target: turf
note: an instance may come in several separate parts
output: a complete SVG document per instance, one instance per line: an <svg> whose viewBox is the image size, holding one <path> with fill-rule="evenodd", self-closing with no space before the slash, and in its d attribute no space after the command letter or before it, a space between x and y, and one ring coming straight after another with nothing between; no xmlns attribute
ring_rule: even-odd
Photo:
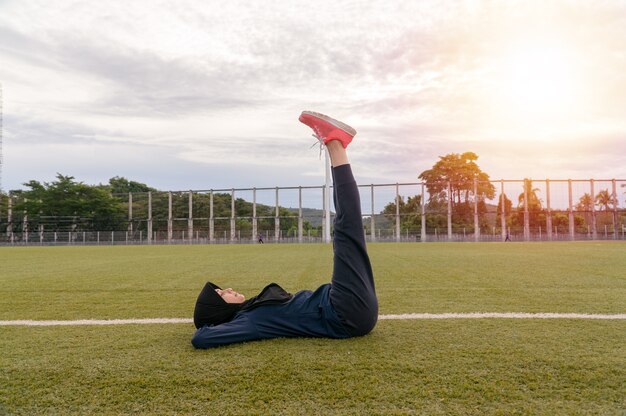
<svg viewBox="0 0 626 416"><path fill-rule="evenodd" d="M623 414L626 410L626 321L540 320L494 320L381 321L370 336L350 340L284 339L245 343L206 351L194 351L189 342L194 328L189 324L57 327L0 327L0 414L503 414ZM0 253L0 320L27 319L73 319L190 317L198 290L208 278L251 295L272 280L291 291L315 287L330 280L332 253L328 245L84 247L1 248ZM382 314L422 312L533 312L626 313L626 243L370 244Z"/></svg>

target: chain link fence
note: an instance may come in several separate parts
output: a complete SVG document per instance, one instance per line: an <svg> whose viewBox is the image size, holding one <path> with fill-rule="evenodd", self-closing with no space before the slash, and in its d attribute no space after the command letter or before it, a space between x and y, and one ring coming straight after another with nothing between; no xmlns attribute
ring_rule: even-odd
<svg viewBox="0 0 626 416"><path fill-rule="evenodd" d="M619 179L555 180L501 180L492 181L377 184L359 185L365 234L368 241L412 242L419 241L561 241L584 240L626 240L626 180ZM4 195L0 200L0 245L101 245L148 244L304 243L327 242L323 231L327 222L333 223L334 212L324 210L325 187L320 186L200 190L114 194L124 213L108 218L70 216L66 217L50 217L40 213L18 212L12 207L19 206L19 196Z"/></svg>

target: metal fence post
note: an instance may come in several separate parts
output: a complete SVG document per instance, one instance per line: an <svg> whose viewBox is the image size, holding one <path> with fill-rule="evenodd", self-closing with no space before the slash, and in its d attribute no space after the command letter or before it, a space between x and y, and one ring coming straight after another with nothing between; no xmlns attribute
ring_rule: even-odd
<svg viewBox="0 0 626 416"><path fill-rule="evenodd" d="M546 178L546 208L547 212L546 217L546 226L548 238L549 242L550 241L552 240L552 235L553 231L552 226L552 216L550 204L550 180Z"/></svg>
<svg viewBox="0 0 626 416"><path fill-rule="evenodd" d="M303 238L303 222L302 201L302 187L300 186L299 185L298 192L298 242L302 244Z"/></svg>
<svg viewBox="0 0 626 416"><path fill-rule="evenodd" d="M230 229L230 240L235 242L236 238L236 217L235 196L235 190L231 188L231 208Z"/></svg>
<svg viewBox="0 0 626 416"><path fill-rule="evenodd" d="M132 225L133 217L133 201L132 192L128 192L128 226L127 231L131 233L132 236L133 228L133 223Z"/></svg>
<svg viewBox="0 0 626 416"><path fill-rule="evenodd" d="M506 240L507 233L506 224L506 196L504 190L504 181L505 180L501 179L501 193L500 197L501 201L501 237L503 242L507 241Z"/></svg>
<svg viewBox="0 0 626 416"><path fill-rule="evenodd" d="M529 242L530 238L529 212L528 205L528 191L532 184L531 179L525 179L524 182L523 203L524 205L524 240Z"/></svg>
<svg viewBox="0 0 626 416"><path fill-rule="evenodd" d="M396 183L396 203L395 224L395 236L396 242L400 242L401 241L400 230L400 202L399 189L399 185L400 184Z"/></svg>
<svg viewBox="0 0 626 416"><path fill-rule="evenodd" d="M253 188L253 195L252 216L252 241L255 241L259 234L258 231L257 213L256 194L256 188Z"/></svg>
<svg viewBox="0 0 626 416"><path fill-rule="evenodd" d="M421 185L421 239L422 243L427 241L426 227L425 196L425 186L423 182Z"/></svg>
<svg viewBox="0 0 626 416"><path fill-rule="evenodd" d="M209 213L209 240L210 242L214 242L214 199L213 190L210 190Z"/></svg>
<svg viewBox="0 0 626 416"><path fill-rule="evenodd" d="M594 181L592 178L590 181L590 200L591 218L592 238L593 240L597 240L597 224L595 208L595 196Z"/></svg>
<svg viewBox="0 0 626 416"><path fill-rule="evenodd" d="M188 197L188 232L190 243L193 239L193 232L194 228L193 221L193 193L190 189Z"/></svg>
<svg viewBox="0 0 626 416"><path fill-rule="evenodd" d="M168 192L168 222L167 226L168 230L168 243L171 242L173 235L173 226L172 205L172 191Z"/></svg>
<svg viewBox="0 0 626 416"><path fill-rule="evenodd" d="M478 214L478 182L477 178L474 178L474 185L473 189L474 195L474 238L477 243L480 239L479 217Z"/></svg>
<svg viewBox="0 0 626 416"><path fill-rule="evenodd" d="M13 242L13 235L12 231L13 226L12 221L12 198L9 194L8 196L7 215L7 239Z"/></svg>
<svg viewBox="0 0 626 416"><path fill-rule="evenodd" d="M279 242L280 234L280 222L279 201L279 189L277 186L275 189L275 238L276 242Z"/></svg>
<svg viewBox="0 0 626 416"><path fill-rule="evenodd" d="M23 213L23 224L22 231L23 241L27 243L29 235L28 236L29 231L28 226L28 214L26 210L24 210ZM24 197L24 201L25 205L27 203L27 199L25 198Z"/></svg>
<svg viewBox="0 0 626 416"><path fill-rule="evenodd" d="M451 184L448 180L447 184L448 196L447 218L447 231L448 241L452 241L452 199Z"/></svg>
<svg viewBox="0 0 626 416"><path fill-rule="evenodd" d="M618 232L619 234L618 225L618 213L617 208L618 202L616 186L616 179L612 179L612 191L613 213L613 225L614 227L613 238L616 239L618 238Z"/></svg>
<svg viewBox="0 0 626 416"><path fill-rule="evenodd" d="M568 212L569 234L570 240L575 240L575 227L573 207L572 184L572 180L568 178Z"/></svg>
<svg viewBox="0 0 626 416"><path fill-rule="evenodd" d="M147 230L147 239L149 244L153 243L152 242L153 227L152 208L152 194L150 190L148 193L148 209Z"/></svg>

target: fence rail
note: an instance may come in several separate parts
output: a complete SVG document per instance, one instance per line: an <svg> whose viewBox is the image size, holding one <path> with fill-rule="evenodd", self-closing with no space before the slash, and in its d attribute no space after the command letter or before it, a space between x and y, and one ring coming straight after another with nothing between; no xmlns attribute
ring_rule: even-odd
<svg viewBox="0 0 626 416"><path fill-rule="evenodd" d="M394 183L359 185L366 238L370 241L508 241L626 240L626 179L534 179L489 181L425 183ZM93 230L98 218L58 217L15 211L18 196L5 197L5 212L0 212L0 245L24 245L97 244L104 245L133 244L194 244L257 243L303 243L326 242L323 231L325 224L333 222L333 212L324 209L325 186L300 186L292 187L220 189L135 193L116 195L128 215L117 219L118 228L109 230Z"/></svg>

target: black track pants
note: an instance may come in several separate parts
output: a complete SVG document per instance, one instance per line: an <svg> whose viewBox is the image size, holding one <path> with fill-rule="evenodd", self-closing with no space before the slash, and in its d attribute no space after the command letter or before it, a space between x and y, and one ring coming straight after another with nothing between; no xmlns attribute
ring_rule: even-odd
<svg viewBox="0 0 626 416"><path fill-rule="evenodd" d="M353 176L350 165L342 165L332 169L334 188L333 196L336 213L334 224L334 238L333 242L334 256L334 264L330 297L331 303L348 332L353 336L360 336L369 333L375 326L378 316L378 306L372 269L366 249L358 188Z"/></svg>

